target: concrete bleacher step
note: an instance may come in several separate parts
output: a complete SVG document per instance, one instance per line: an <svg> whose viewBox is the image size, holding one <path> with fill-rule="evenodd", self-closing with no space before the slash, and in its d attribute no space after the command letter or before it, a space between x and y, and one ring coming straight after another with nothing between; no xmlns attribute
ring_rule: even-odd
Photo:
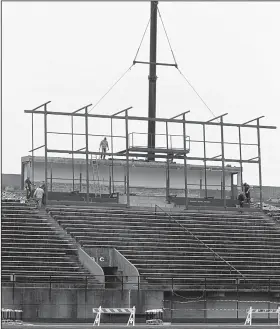
<svg viewBox="0 0 280 329"><path fill-rule="evenodd" d="M166 239L171 240L169 239L180 240L185 241L190 239L191 235L187 232L181 232L177 234L172 231L166 232L163 231L161 232L158 231L153 233L149 230L145 231L146 230L137 231L139 230L130 231L126 230L102 229L96 228L91 232L78 232L67 227L65 229L71 234L75 235L79 239L85 238L86 239L91 239L96 237L101 234L105 237L112 238L116 237L116 234L119 237L133 239L161 239L162 242ZM195 232L197 233L194 235L202 241L208 241L223 242L227 243L229 242L234 243L239 242L241 243L246 242L248 243L256 241L256 237L248 235L240 234L234 236L229 234L220 236L218 235L214 235L213 234L211 238L205 231L203 234ZM267 244L268 237L270 239L269 243L274 245L275 244L279 245L280 241L280 236L270 234L266 236L257 237L257 242L261 245L262 244Z"/></svg>
<svg viewBox="0 0 280 329"><path fill-rule="evenodd" d="M81 218L69 217L64 217L59 215L53 217L59 222L66 223L66 219L71 224L75 223L86 224L99 224L109 222L115 225L132 225L139 226L148 225L152 226L173 227L175 223L177 226L182 225L188 226L189 225L198 229L207 227L214 230L217 230L223 227L224 228L230 230L234 229L238 229L238 225L242 225L242 227L248 231L252 230L252 228L261 230L264 232L272 230L270 229L275 229L275 225L260 222L252 224L252 223L237 222L235 223L223 223L220 221L216 220L212 222L206 221L197 222L194 219L186 220L179 222L173 222L166 220L159 220L140 218L131 218L127 219L121 218L99 217L93 218L79 217Z"/></svg>
<svg viewBox="0 0 280 329"><path fill-rule="evenodd" d="M205 247L201 242L214 249L220 255L234 264L249 275L255 274L259 268L259 276L273 272L274 277L280 274L278 266L280 257L280 235L275 231L275 227L260 214L243 214L220 212L210 212L200 213L196 212L172 213L172 219L166 214L147 211L139 211L124 209L117 209L91 208L79 209L72 207L49 208L49 212L62 227L85 247L115 247L138 268L141 274L153 273L158 278L164 273L173 274L218 275L229 276L231 272L222 260L214 258L212 252ZM190 232L198 238L200 242L191 236ZM178 222L186 228L185 231Z"/></svg>
<svg viewBox="0 0 280 329"><path fill-rule="evenodd" d="M216 220L221 220L225 222L232 221L233 219L245 222L247 221L254 222L261 221L265 221L263 216L244 215L240 215L236 214L232 215L222 216L218 214L212 215L203 214L199 213L192 214L186 213L181 213L178 215L171 213L172 217L166 214L162 213L140 212L134 211L130 212L128 211L124 211L116 213L108 211L104 211L104 209L101 211L94 210L88 211L67 211L67 209L64 211L60 211L49 209L48 212L53 216L58 215L62 215L67 214L68 217L75 216L82 216L94 218L97 217L109 217L113 216L117 218L117 217L128 218L134 217L138 218L155 219L167 219L172 221L174 219L179 220L177 221L193 218L197 220L209 220L207 221Z"/></svg>
<svg viewBox="0 0 280 329"><path fill-rule="evenodd" d="M83 239L79 240L83 246L94 246L107 243L111 245L118 246L126 246L130 247L134 246L143 247L147 247L152 248L153 246L169 248L176 249L189 248L193 249L194 247L201 248L207 248L200 244L195 241L193 243L189 241L187 242L165 241L161 242L160 240L150 239L145 241L142 239L136 239L128 240L121 238L110 239L110 238L103 237L99 237L95 239ZM207 246L216 251L219 250L219 251L223 250L229 252L234 250L234 249L242 253L252 250L267 250L267 251L271 250L278 251L280 246L270 245L258 245L254 246L250 243L246 244L245 242L243 243L233 244L232 248L228 245L212 242L207 244Z"/></svg>
<svg viewBox="0 0 280 329"><path fill-rule="evenodd" d="M77 251L70 242L60 237L55 230L46 217L42 216L43 212L37 210L30 206L24 204L10 203L2 203L2 220L1 224L2 232L2 279L11 273L27 276L33 275L37 277L39 275L52 276L57 275L68 276L74 273L78 276L88 276L89 281L92 277L88 271L83 269L78 261L77 255Z"/></svg>

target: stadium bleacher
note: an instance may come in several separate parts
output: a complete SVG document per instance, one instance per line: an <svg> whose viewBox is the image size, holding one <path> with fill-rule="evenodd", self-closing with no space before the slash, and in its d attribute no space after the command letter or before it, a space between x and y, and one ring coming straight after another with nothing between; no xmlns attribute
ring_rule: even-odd
<svg viewBox="0 0 280 329"><path fill-rule="evenodd" d="M234 268L247 277L280 279L280 232L271 221L267 220L261 213L253 213L243 214L227 212L198 212L172 213L172 218L164 213L138 210L99 208L82 208L56 206L46 209L55 220L85 248L94 247L110 247L115 248L119 251L133 264L137 267L141 276L150 283L164 283L168 279L173 278L179 286L183 282L184 278L198 277L219 278L228 278L236 274ZM230 263L231 268L224 260ZM223 258L218 258L217 254Z"/></svg>
<svg viewBox="0 0 280 329"><path fill-rule="evenodd" d="M2 200L2 220L1 224L2 234L2 282L9 282L11 273L17 276L17 283L27 278L32 278L31 282L38 280L41 282L47 281L51 275L52 282L81 282L84 277L88 276L87 281L92 284L96 283L94 278L79 262L76 248L68 241L59 236L55 229L47 219L40 215L40 212L31 205L27 205L16 201L10 202L6 202Z"/></svg>

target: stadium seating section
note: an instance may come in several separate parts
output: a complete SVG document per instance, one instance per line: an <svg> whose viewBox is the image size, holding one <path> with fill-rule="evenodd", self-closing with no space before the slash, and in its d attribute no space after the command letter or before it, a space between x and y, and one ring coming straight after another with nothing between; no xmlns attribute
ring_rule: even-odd
<svg viewBox="0 0 280 329"><path fill-rule="evenodd" d="M18 282L30 277L30 282L49 280L50 275L53 282L81 282L85 276L90 275L86 269L82 268L78 260L77 251L73 245L59 236L49 221L40 214L40 212L30 205L18 202L2 202L2 220L1 224L2 234L2 282L8 282L11 274L15 274ZM33 275L36 276L31 279ZM94 278L92 282L94 285Z"/></svg>
<svg viewBox="0 0 280 329"><path fill-rule="evenodd" d="M197 212L173 213L172 218L163 212L155 212L121 209L78 208L57 206L46 209L56 221L84 247L113 247L120 251L128 260L136 266L140 273L148 282L163 283L172 276L176 283L184 282L184 278L197 278L201 277L214 278L226 278L237 274L233 267L242 273L245 277L269 278L273 279L280 278L280 231L273 222L260 213L240 214L236 212ZM231 268L225 261L232 264Z"/></svg>

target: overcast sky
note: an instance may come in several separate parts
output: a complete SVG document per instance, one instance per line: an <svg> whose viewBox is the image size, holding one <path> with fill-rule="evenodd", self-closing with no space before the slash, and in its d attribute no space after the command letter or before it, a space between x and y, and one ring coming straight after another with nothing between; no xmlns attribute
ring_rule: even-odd
<svg viewBox="0 0 280 329"><path fill-rule="evenodd" d="M110 87L131 65L150 15L150 2L3 2L3 19L2 44L3 48L2 167L3 173L20 173L20 157L28 154L31 147L31 116L23 112L50 100L49 111L72 111L90 103L95 104ZM279 40L280 22L280 2L227 2L223 3L191 2L159 2L159 6L179 67L208 105L215 115L228 112L225 122L241 123L264 114L261 124L280 126L280 44ZM208 120L213 116L174 67L157 67L157 116L169 118L186 110L191 110L188 120ZM131 115L148 116L148 65L136 64L106 97L93 109L91 113L110 114L132 105ZM263 173L263 185L280 185L280 130L261 130L261 142ZM174 62L159 19L158 20L158 62ZM48 120L48 130L70 132L70 120L53 117ZM90 133L105 135L110 133L110 121L90 120ZM71 140L67 137L49 135L50 148L71 148ZM35 116L35 147L43 144L43 116ZM258 185L258 173L256 164L244 168L246 181ZM149 61L149 29L136 59L144 61ZM244 130L244 142L257 142L255 129ZM192 126L186 129L192 139L201 139L201 128ZM147 123L130 124L130 132L147 132ZM209 128L206 133L209 140L220 140L220 131ZM226 141L237 141L238 130L231 129L225 132ZM116 121L114 125L114 135L124 135L124 124ZM257 148L244 148L244 158L257 157ZM220 154L219 148L209 145L206 156L214 156ZM78 118L75 122L75 132L83 132L84 123ZM202 145L191 144L191 155L197 155L202 149ZM181 134L182 126L170 125L170 134ZM226 149L226 156L238 155L238 148L230 147ZM123 138L114 140L115 150L124 148ZM84 140L78 136L75 140L75 148L84 147ZM90 140L91 150L96 149L101 137ZM175 137L173 143L179 147L183 139ZM157 125L157 133L164 133L164 126ZM135 139L139 145L145 140L137 135ZM42 155L43 149L35 154Z"/></svg>

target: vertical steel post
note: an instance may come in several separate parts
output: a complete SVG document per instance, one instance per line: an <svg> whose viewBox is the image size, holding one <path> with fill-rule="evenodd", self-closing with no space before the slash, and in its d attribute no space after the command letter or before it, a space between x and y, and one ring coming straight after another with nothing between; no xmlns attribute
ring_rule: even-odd
<svg viewBox="0 0 280 329"><path fill-rule="evenodd" d="M207 290L207 285L206 276L204 279L204 322L206 322L207 316L207 293L205 292L207 292L206 288Z"/></svg>
<svg viewBox="0 0 280 329"><path fill-rule="evenodd" d="M112 155L111 159L112 165L111 175L112 179L111 180L112 191L114 194L114 164L113 155ZM114 153L113 150L113 118L111 118L111 152L112 154Z"/></svg>
<svg viewBox="0 0 280 329"><path fill-rule="evenodd" d="M257 119L257 130L258 148L258 155L259 173L259 180L260 198L260 206L261 210L263 209L263 205L262 190L262 176L261 159L261 153L260 140L260 136L259 119Z"/></svg>
<svg viewBox="0 0 280 329"><path fill-rule="evenodd" d="M243 192L243 171L242 156L242 148L241 133L241 128L240 126L238 127L239 133L239 151L240 157L239 155L240 161L240 167L241 173L240 171L241 179L241 189Z"/></svg>
<svg viewBox="0 0 280 329"><path fill-rule="evenodd" d="M33 119L34 120L33 116L35 115L32 113L32 179L31 177L32 181L32 184L34 184L34 123Z"/></svg>
<svg viewBox="0 0 280 329"><path fill-rule="evenodd" d="M186 128L185 123L183 122L183 137L184 155L184 172L185 190L185 209L188 209L188 185L187 170L187 166L186 149ZM185 114L183 114L183 121L184 121L185 121Z"/></svg>
<svg viewBox="0 0 280 329"><path fill-rule="evenodd" d="M166 201L170 200L169 199L170 191L170 176L169 159L169 154L168 152L169 148L169 144L168 127L168 122L166 122L166 139L167 155L166 172Z"/></svg>
<svg viewBox="0 0 280 329"><path fill-rule="evenodd" d="M85 303L87 303L87 298L88 300L87 296L88 284L88 278L86 275L85 280Z"/></svg>
<svg viewBox="0 0 280 329"><path fill-rule="evenodd" d="M207 198L207 170L206 159L205 161L206 157L206 143L205 128L205 124L203 124L203 138L204 154L204 177L205 193L205 198Z"/></svg>
<svg viewBox="0 0 280 329"><path fill-rule="evenodd" d="M156 73L156 67L157 41L157 9L158 1L151 1L151 7L150 28L150 56L149 75L148 80L149 78L149 100L148 107L149 105L148 118L156 118L156 82L157 78ZM155 149L155 141L156 121L148 121L148 148ZM155 160L154 151L148 151L148 160L153 161Z"/></svg>
<svg viewBox="0 0 280 329"><path fill-rule="evenodd" d="M73 116L71 116L71 129L72 145L72 188L73 192L75 189L75 185L74 170L74 152L73 154L74 148L74 134L73 136L74 132L73 121Z"/></svg>
<svg viewBox="0 0 280 329"><path fill-rule="evenodd" d="M112 191L112 179L110 175L109 177L109 192L111 195ZM109 176L110 174L110 169L109 171Z"/></svg>
<svg viewBox="0 0 280 329"><path fill-rule="evenodd" d="M268 290L268 308L270 311L271 307L270 301L271 299L271 293L270 282L270 278L267 280L269 280L268 285L269 283ZM270 314L269 312L268 317L270 320Z"/></svg>
<svg viewBox="0 0 280 329"><path fill-rule="evenodd" d="M236 313L237 317L237 321L239 318L239 281L237 278L236 283L236 295L237 299L236 297L237 301L236 303L236 307L237 315Z"/></svg>
<svg viewBox="0 0 280 329"><path fill-rule="evenodd" d="M85 128L86 146L86 186L86 200L88 204L89 202L89 172L88 153L88 109L86 106L85 111Z"/></svg>
<svg viewBox="0 0 280 329"><path fill-rule="evenodd" d="M15 274L12 274L12 295L13 305L15 302Z"/></svg>
<svg viewBox="0 0 280 329"><path fill-rule="evenodd" d="M126 180L126 176L124 176L124 193L126 196L127 192L127 187L126 189L127 185Z"/></svg>
<svg viewBox="0 0 280 329"><path fill-rule="evenodd" d="M226 207L226 203L225 186L225 172L224 149L224 130L223 121L223 117L220 118L221 128L221 143L222 161L222 187L223 203L225 209Z"/></svg>
<svg viewBox="0 0 280 329"><path fill-rule="evenodd" d="M233 201L234 197L234 184L233 173L231 173L231 198Z"/></svg>
<svg viewBox="0 0 280 329"><path fill-rule="evenodd" d="M49 301L51 301L52 297L51 299L52 287L52 278L50 274L49 281Z"/></svg>
<svg viewBox="0 0 280 329"><path fill-rule="evenodd" d="M171 324L173 321L173 302L174 296L173 298L174 294L174 288L173 275L171 279L172 280L171 284L172 284L171 290L172 288L171 295Z"/></svg>
<svg viewBox="0 0 280 329"><path fill-rule="evenodd" d="M52 163L50 163L50 191L52 191L53 177L52 167Z"/></svg>
<svg viewBox="0 0 280 329"><path fill-rule="evenodd" d="M47 144L47 104L45 104L44 107L44 132L45 150L45 185L45 206L47 205L48 199L48 185L47 168L48 163L47 158L48 153Z"/></svg>
<svg viewBox="0 0 280 329"><path fill-rule="evenodd" d="M128 125L128 110L126 110L125 113L125 121L126 139L126 183L127 201L127 207L130 207L130 197L129 180L129 142Z"/></svg>

